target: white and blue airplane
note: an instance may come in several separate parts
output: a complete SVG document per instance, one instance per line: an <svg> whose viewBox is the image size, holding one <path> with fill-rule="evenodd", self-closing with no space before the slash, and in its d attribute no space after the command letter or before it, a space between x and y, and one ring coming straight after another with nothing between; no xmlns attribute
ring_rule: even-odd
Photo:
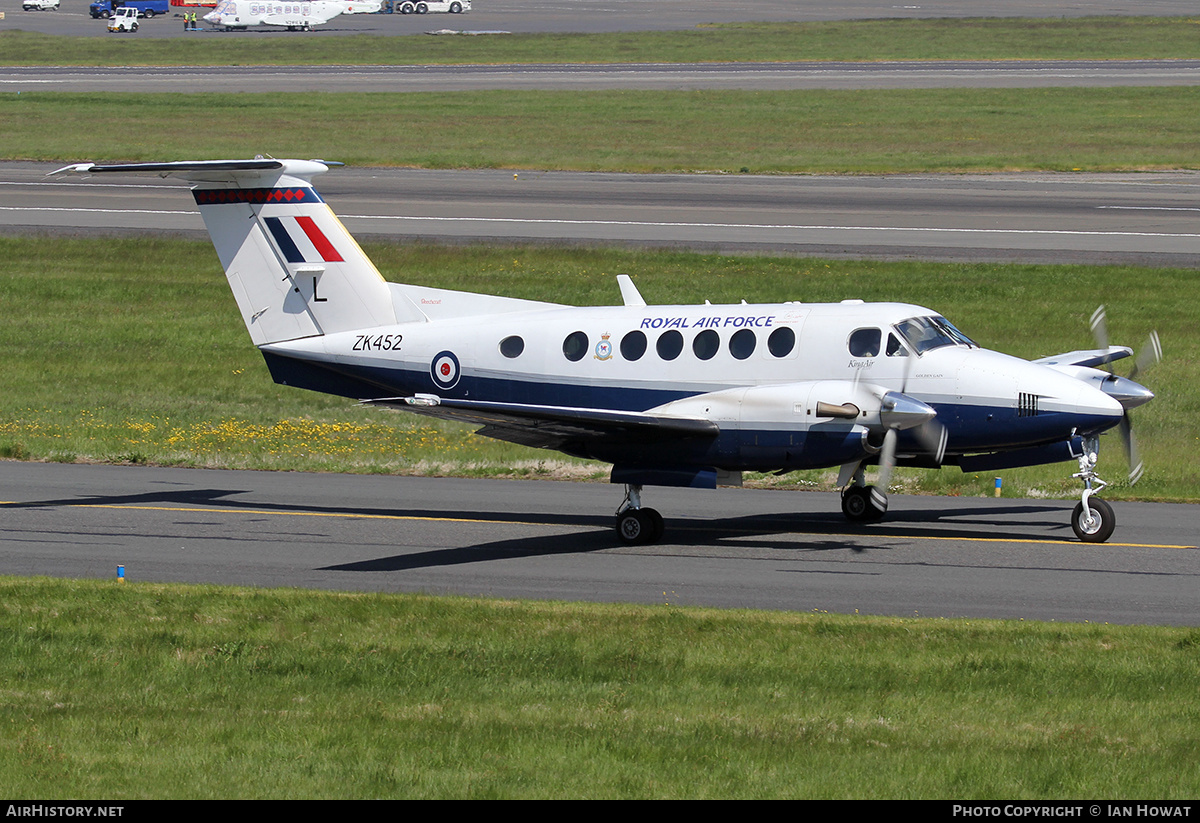
<svg viewBox="0 0 1200 823"><path fill-rule="evenodd" d="M854 522L880 519L886 511L888 483L893 466L958 466L967 473L1076 459L1083 490L1070 521L1082 541L1103 542L1115 528L1112 508L1095 494L1107 484L1095 474L1100 433L1118 426L1124 434L1134 481L1140 473L1128 413L1154 396L1131 377L1161 357L1156 334L1129 379L1113 375L1110 364L1133 350L1108 346L1102 310L1092 318L1099 348L1028 361L982 348L935 311L917 305L846 300L838 303L647 305L628 275L617 276L623 306L582 307L386 282L316 190L311 180L335 163L257 157L249 160L72 165L53 173L150 174L188 179L254 345L261 351L275 382L480 426L480 435L611 463L611 481L627 487L615 524L621 542L652 543L663 535L662 515L642 504L644 486L713 487L740 484L742 473L838 467L843 513ZM879 466L876 483L866 483L866 467Z"/></svg>
<svg viewBox="0 0 1200 823"><path fill-rule="evenodd" d="M211 13L204 14L203 19L214 26L228 31L262 25L267 26L284 27L291 31L300 30L307 31L342 14L371 13L379 11L383 0L295 0L291 2L280 2L276 0L221 0Z"/></svg>

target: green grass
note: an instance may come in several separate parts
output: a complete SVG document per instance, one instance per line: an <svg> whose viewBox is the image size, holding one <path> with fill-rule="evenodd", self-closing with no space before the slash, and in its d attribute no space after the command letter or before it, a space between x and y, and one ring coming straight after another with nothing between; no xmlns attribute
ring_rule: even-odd
<svg viewBox="0 0 1200 823"><path fill-rule="evenodd" d="M451 168L575 169L584 171L809 173L974 172L1018 170L1102 171L1200 167L1200 146L1193 127L1200 121L1200 88L1118 88L1110 89L979 89L818 91L600 91L594 92L486 91L439 94L78 94L42 92L0 94L0 152L6 160L116 160L211 159L269 153L278 156L323 157L359 165Z"/></svg>
<svg viewBox="0 0 1200 823"><path fill-rule="evenodd" d="M791 61L827 60L1046 59L1193 58L1200 56L1200 18L1086 17L1055 19L998 18L846 21L802 23L739 23L704 26L688 31L596 34L519 34L491 37L354 36L297 38L219 37L132 40L91 37L67 37L12 30L0 33L0 65L117 65L364 65L548 63Z"/></svg>
<svg viewBox="0 0 1200 823"><path fill-rule="evenodd" d="M1200 676L1200 634L1196 629L976 620L901 619L649 606L570 604L33 579L0 579L0 782L14 798L163 798L944 798L956 800L1106 798L1191 799L1200 791L1195 684Z"/></svg>
<svg viewBox="0 0 1200 823"><path fill-rule="evenodd" d="M9 318L0 328L6 368L0 374L0 457L43 460L128 462L191 466L391 473L607 478L606 467L473 436L467 428L394 412L356 408L351 401L274 385L245 332L215 256L207 242L144 238L66 239L0 238L0 256L9 261L0 277L0 297ZM1200 404L1196 391L1200 344L1193 327L1200 275L1196 271L1133 267L955 264L732 257L677 252L407 244L367 246L384 274L430 285L586 305L618 303L616 273L632 273L650 303L834 301L850 297L914 302L941 311L981 344L1027 358L1092 346L1086 320L1100 301L1108 303L1112 341L1139 346L1153 327L1161 332L1166 358L1146 379L1159 397L1134 415L1148 475L1132 490L1118 479L1125 469L1115 437L1106 437L1102 476L1114 483L1106 497L1172 500L1200 500L1200 470L1190 456ZM1070 463L1003 473L1006 495L1072 496L1077 490ZM910 491L988 495L994 479L947 470L899 472L892 481ZM832 472L810 472L755 481L833 487Z"/></svg>

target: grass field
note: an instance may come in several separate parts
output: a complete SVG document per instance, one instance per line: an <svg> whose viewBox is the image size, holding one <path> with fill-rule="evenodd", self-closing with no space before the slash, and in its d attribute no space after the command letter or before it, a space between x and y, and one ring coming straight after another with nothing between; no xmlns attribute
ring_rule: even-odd
<svg viewBox="0 0 1200 823"><path fill-rule="evenodd" d="M357 408L349 400L275 386L244 330L214 253L206 242L165 239L43 240L0 237L0 253L9 263L0 275L0 297L11 318L0 329L0 344L7 357L0 390L0 456L59 461L91 460L190 466L394 473L608 478L606 467L473 436L468 428L395 412ZM1134 415L1148 473L1135 488L1123 484L1124 462L1115 436L1106 437L1103 477L1114 482L1106 496L1167 500L1200 500L1200 471L1180 442L1193 440L1200 399L1191 389L1200 359L1200 342L1194 333L1194 304L1200 292L1196 271L1094 266L980 265L737 257L654 251L378 244L367 249L384 274L403 272L408 282L584 305L618 303L616 273L632 273L650 303L834 301L849 297L913 302L940 310L983 345L1030 358L1091 346L1086 319L1101 300L1107 303L1113 340L1139 347L1152 327L1159 329L1168 358L1146 378L1159 397ZM1077 490L1070 463L1003 473L1006 493L1071 497ZM892 480L907 491L990 494L993 478L947 470L900 472ZM832 488L833 472L807 472L759 482Z"/></svg>
<svg viewBox="0 0 1200 823"><path fill-rule="evenodd" d="M0 579L0 782L11 796L48 800L78 798L927 798L994 800L1077 798L1188 800L1200 793L1199 709L1194 690L1200 671L1200 632L1193 628L1039 624L1014 621L897 619L647 606L590 605L101 582Z"/></svg>
<svg viewBox="0 0 1200 823"><path fill-rule="evenodd" d="M745 92L733 91L494 91L393 94L380 93L239 95L219 94L80 94L45 92L0 95L0 151L7 159L103 162L222 158L260 154L335 159L356 165L455 168L565 169L589 171L790 173L985 172L1019 170L1108 171L1200 167L1200 143L1195 140L1195 123L1200 121L1200 88L961 89Z"/></svg>
<svg viewBox="0 0 1200 823"><path fill-rule="evenodd" d="M19 31L0 32L0 65L164 66L169 65L365 65L549 63L792 61L824 61L1070 59L1145 59L1194 58L1200 56L1200 17L1099 17L1051 19L992 18L719 24L672 32L627 32L607 34L517 34L493 37L360 36L299 38L222 37L155 39L72 38Z"/></svg>

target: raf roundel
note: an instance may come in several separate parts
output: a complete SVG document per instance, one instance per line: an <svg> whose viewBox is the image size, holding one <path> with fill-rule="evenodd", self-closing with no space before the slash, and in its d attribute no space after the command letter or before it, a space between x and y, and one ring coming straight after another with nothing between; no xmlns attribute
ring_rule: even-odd
<svg viewBox="0 0 1200 823"><path fill-rule="evenodd" d="M442 389L451 389L458 383L460 375L460 366L457 357L450 351L443 351L436 355L431 364L431 376L435 384Z"/></svg>

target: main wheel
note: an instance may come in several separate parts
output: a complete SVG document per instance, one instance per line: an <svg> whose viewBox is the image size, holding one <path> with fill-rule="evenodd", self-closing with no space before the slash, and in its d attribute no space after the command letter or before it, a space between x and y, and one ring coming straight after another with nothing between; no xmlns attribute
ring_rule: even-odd
<svg viewBox="0 0 1200 823"><path fill-rule="evenodd" d="M461 3L455 2L450 5L449 9L450 13L455 13L453 14L461 13L462 9Z"/></svg>
<svg viewBox="0 0 1200 823"><path fill-rule="evenodd" d="M623 544L630 545L646 545L657 541L663 533L663 520L661 516L656 510L648 508L641 509L628 509L617 516L616 529L618 537Z"/></svg>
<svg viewBox="0 0 1200 823"><path fill-rule="evenodd" d="M869 486L850 486L843 492L841 501L843 514L853 522L868 522L881 519L887 508L881 509L873 502L871 494L873 487Z"/></svg>
<svg viewBox="0 0 1200 823"><path fill-rule="evenodd" d="M1090 518L1084 508L1082 501L1076 505L1072 515L1071 524L1076 535L1082 542L1104 543L1113 533L1115 526L1115 516L1111 506L1101 499L1097 498L1089 499Z"/></svg>
<svg viewBox="0 0 1200 823"><path fill-rule="evenodd" d="M652 508L644 508L641 510L651 523L651 533L649 543L656 543L660 541L664 533L665 528L664 519L658 511Z"/></svg>

